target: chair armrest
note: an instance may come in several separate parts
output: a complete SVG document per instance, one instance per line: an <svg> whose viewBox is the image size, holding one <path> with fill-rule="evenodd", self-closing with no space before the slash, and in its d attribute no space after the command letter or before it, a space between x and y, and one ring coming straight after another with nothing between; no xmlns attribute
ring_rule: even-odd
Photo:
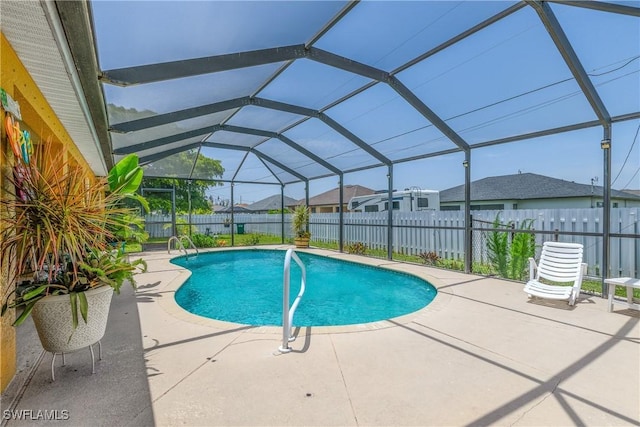
<svg viewBox="0 0 640 427"><path fill-rule="evenodd" d="M580 289L581 289L583 280L585 275L587 274L587 270L588 266L587 263L581 263L581 266L579 278L579 282L578 284Z"/></svg>
<svg viewBox="0 0 640 427"><path fill-rule="evenodd" d="M534 258L530 257L529 259L528 257L529 263L529 280L531 280L535 278L535 272L537 269L537 265Z"/></svg>

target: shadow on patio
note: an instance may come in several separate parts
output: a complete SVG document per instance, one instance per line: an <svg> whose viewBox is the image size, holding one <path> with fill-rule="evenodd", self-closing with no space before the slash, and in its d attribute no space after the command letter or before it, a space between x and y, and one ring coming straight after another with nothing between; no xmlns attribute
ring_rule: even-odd
<svg viewBox="0 0 640 427"><path fill-rule="evenodd" d="M51 383L48 356L36 370L15 409L69 409L70 424L115 425L528 425L638 425L640 393L640 336L638 312L606 312L606 300L584 294L574 309L528 301L519 283L400 263L392 267L425 277L440 289L432 304L409 317L380 322L379 328L297 328L291 354L278 353L282 329L221 323L185 313L172 302L177 281L187 277L169 261L167 254L147 254L150 272L140 276L137 296L128 291L114 299L109 329L104 340L105 359L98 363L96 376L90 374L90 356L81 352L68 356L66 368L57 367L57 382ZM11 421L8 426L34 424ZM389 262L369 259L370 264Z"/></svg>

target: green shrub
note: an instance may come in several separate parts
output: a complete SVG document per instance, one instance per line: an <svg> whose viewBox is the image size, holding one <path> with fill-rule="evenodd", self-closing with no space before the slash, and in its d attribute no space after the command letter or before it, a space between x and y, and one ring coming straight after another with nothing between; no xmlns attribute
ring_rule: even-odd
<svg viewBox="0 0 640 427"><path fill-rule="evenodd" d="M491 265L480 263L475 261L472 265L472 272L475 274L485 275L487 276L492 274L492 270Z"/></svg>
<svg viewBox="0 0 640 427"><path fill-rule="evenodd" d="M175 222L176 226L176 231L178 236L193 234L197 233L197 228L194 224L189 225L185 219L181 218L177 218ZM163 229L165 230L173 228L171 223L163 225Z"/></svg>
<svg viewBox="0 0 640 427"><path fill-rule="evenodd" d="M535 256L535 235L524 232L515 233L509 242L509 231L490 231L487 236L487 247L489 260L495 272L501 277L522 280L525 276L528 264L528 258ZM501 224L499 218L500 212L497 213L492 225L494 229L513 228L514 223L511 221L506 224ZM525 219L520 226L521 231L531 230L533 226L533 219Z"/></svg>
<svg viewBox="0 0 640 427"><path fill-rule="evenodd" d="M204 234L197 233L192 235L191 239L196 247L201 248L209 248L218 246L216 240L212 236L208 236Z"/></svg>
<svg viewBox="0 0 640 427"><path fill-rule="evenodd" d="M497 274L503 277L507 277L508 265L508 235L506 231L493 231L488 233L487 240L488 259ZM503 226L502 225L499 218L500 212L498 212L492 224L492 228L497 229Z"/></svg>
<svg viewBox="0 0 640 427"><path fill-rule="evenodd" d="M527 271L528 263L528 259L535 256L535 238L534 234L524 233L517 233L513 236L510 248L509 271L509 278L519 280L523 280ZM521 230L531 230L533 224L533 220L524 220L521 225Z"/></svg>
<svg viewBox="0 0 640 427"><path fill-rule="evenodd" d="M464 264L462 261L458 260L440 258L437 263L436 265L439 267L449 269L451 270L464 271Z"/></svg>
<svg viewBox="0 0 640 427"><path fill-rule="evenodd" d="M260 241L260 235L256 233L253 233L245 237L245 245L254 246L254 245L258 245Z"/></svg>
<svg viewBox="0 0 640 427"><path fill-rule="evenodd" d="M364 243L360 242L355 242L355 243L348 244L345 249L347 253L352 254L361 255L365 255L367 251L367 247Z"/></svg>
<svg viewBox="0 0 640 427"><path fill-rule="evenodd" d="M433 251L428 251L430 252L423 252L419 254L419 256L422 260L424 264L432 265L436 265L440 259L440 258L437 253Z"/></svg>

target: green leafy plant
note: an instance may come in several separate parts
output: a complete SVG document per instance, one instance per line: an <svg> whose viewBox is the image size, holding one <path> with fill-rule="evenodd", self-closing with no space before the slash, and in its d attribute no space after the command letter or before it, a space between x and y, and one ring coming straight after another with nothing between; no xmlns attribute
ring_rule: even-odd
<svg viewBox="0 0 640 427"><path fill-rule="evenodd" d="M423 252L419 254L419 256L422 260L424 264L432 265L436 265L440 259L440 258L437 253L433 251L428 251L430 252Z"/></svg>
<svg viewBox="0 0 640 427"><path fill-rule="evenodd" d="M464 271L464 262L459 260L451 259L440 258L437 263L437 266L440 267L452 270L463 271Z"/></svg>
<svg viewBox="0 0 640 427"><path fill-rule="evenodd" d="M128 207L127 201L132 201L140 205L145 212L149 212L149 206L146 199L137 193L143 178L143 171L138 162L138 157L134 154L129 154L118 162L109 172L107 179L108 187L108 192L116 196L118 205L122 207ZM112 236L108 240L113 243L120 242L130 242L143 243L147 240L149 236L145 229L145 219L132 208L127 210L118 212L111 212L110 215L112 222L109 226Z"/></svg>
<svg viewBox="0 0 640 427"><path fill-rule="evenodd" d="M528 258L534 256L535 252L535 236L531 233L525 232L532 229L533 225L533 219L526 219L522 222L518 233L513 233L513 238L509 241L509 231L500 231L500 229L512 229L514 224L512 221L505 225L500 223L499 217L500 213L497 213L492 225L495 230L488 233L487 242L488 257L493 269L499 276L518 280L522 280L525 276L528 264Z"/></svg>
<svg viewBox="0 0 640 427"><path fill-rule="evenodd" d="M535 256L535 236L532 234L521 232L514 235L510 246L509 269L509 278L520 280L524 280L528 265L528 259ZM523 220L519 230L531 230L533 225L533 219Z"/></svg>
<svg viewBox="0 0 640 427"><path fill-rule="evenodd" d="M507 277L508 265L508 235L506 231L494 231L488 232L487 241L488 259L496 272L503 277ZM499 217L500 213L498 212L492 224L492 228L497 229L502 227Z"/></svg>
<svg viewBox="0 0 640 427"><path fill-rule="evenodd" d="M310 212L308 207L304 205L298 205L293 212L292 217L292 221L291 226L295 236L299 238L309 238L310 234L308 230L308 225L310 217Z"/></svg>
<svg viewBox="0 0 640 427"><path fill-rule="evenodd" d="M143 177L143 169L139 166L137 154L129 154L118 162L109 172L107 179L109 187L109 192L118 196L119 201L126 199L132 199L141 204L147 213L149 210L149 205L146 199L136 192L142 183Z"/></svg>
<svg viewBox="0 0 640 427"><path fill-rule="evenodd" d="M245 244L251 246L258 245L260 241L260 235L256 233L251 233L253 234L248 235L245 240Z"/></svg>
<svg viewBox="0 0 640 427"><path fill-rule="evenodd" d="M352 254L361 255L365 255L367 251L367 247L364 243L360 242L350 243L346 248L347 253Z"/></svg>
<svg viewBox="0 0 640 427"><path fill-rule="evenodd" d="M116 217L115 220L119 222L119 227L114 227L112 231L116 240L122 242L128 242L143 243L148 240L149 236L145 229L145 219L141 216L134 213L125 213Z"/></svg>
<svg viewBox="0 0 640 427"><path fill-rule="evenodd" d="M206 234L196 233L191 236L192 241L196 247L201 248L207 248L216 247L216 239L212 236L204 235Z"/></svg>
<svg viewBox="0 0 640 427"><path fill-rule="evenodd" d="M120 249L113 251L100 251L96 249L92 249L88 254L85 262L80 264L80 270L85 279L90 283L90 287L94 287L102 285L107 285L112 287L116 293L119 293L122 285L126 280L135 286L134 273L140 271L146 271L147 267L146 261L139 259L129 261L125 252Z"/></svg>
<svg viewBox="0 0 640 427"><path fill-rule="evenodd" d="M189 235L196 234L198 230L197 226L193 225L194 224L189 225L185 219L181 218L176 218L176 231L178 236ZM172 228L172 224L165 224L162 228L166 230Z"/></svg>
<svg viewBox="0 0 640 427"><path fill-rule="evenodd" d="M109 179L94 179L79 167L56 159L66 159L65 154L55 150L47 143L37 147L29 163L19 162L11 169L4 171L7 180L15 190L6 189L0 201L1 228L0 233L0 269L8 272L8 281L20 286L7 287L8 291L3 297L2 316L11 308L22 307L23 311L13 324L18 325L28 317L37 301L49 295L68 294L73 308L78 308L86 320L86 313L82 313L86 298L81 293L94 287L108 285L118 291L124 280L131 280L133 272L143 265L140 261L129 262L120 251L113 251L107 241L116 239L115 230L122 226L123 219L135 212L123 205L123 200L130 198L141 201L135 191L140 182L140 170L137 162L128 157L114 167L115 172L109 174Z"/></svg>

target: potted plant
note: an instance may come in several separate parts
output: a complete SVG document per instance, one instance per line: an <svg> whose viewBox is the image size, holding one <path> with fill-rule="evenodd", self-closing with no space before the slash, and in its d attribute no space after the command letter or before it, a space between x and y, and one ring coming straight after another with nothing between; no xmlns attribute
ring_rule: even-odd
<svg viewBox="0 0 640 427"><path fill-rule="evenodd" d="M143 260L130 261L122 249L113 250L108 242L132 210L121 203L128 198L139 199L135 192L141 181L143 170L138 166L137 157L126 157L110 171L108 179L92 179L80 167L53 159L66 159L65 153L54 152L50 144L42 144L28 161L18 158L12 170L5 172L6 178L16 191L5 190L0 201L0 214L2 218L0 229L0 268L8 273L9 292L3 296L1 315L13 314L12 308L23 309L14 322L16 327L32 314L43 347L52 353L69 352L98 342L104 334L110 302L114 291L118 293L125 279L135 286L132 274L147 267Z"/></svg>
<svg viewBox="0 0 640 427"><path fill-rule="evenodd" d="M121 247L124 251L126 242L145 243L149 236L145 229L144 217L138 214L137 210L131 202L139 204L145 212L149 213L149 206L146 199L137 193L143 179L143 172L138 163L138 159L136 155L131 154L120 160L110 171L107 178L109 192L116 195L115 205L119 207L130 207L130 209L122 209L111 211L108 215L113 221L108 225L110 233L108 240L113 247Z"/></svg>
<svg viewBox="0 0 640 427"><path fill-rule="evenodd" d="M310 217L309 207L303 205L298 205L294 210L292 216L292 228L294 235L294 241L297 248L305 248L309 247L310 233L308 230L308 225Z"/></svg>

